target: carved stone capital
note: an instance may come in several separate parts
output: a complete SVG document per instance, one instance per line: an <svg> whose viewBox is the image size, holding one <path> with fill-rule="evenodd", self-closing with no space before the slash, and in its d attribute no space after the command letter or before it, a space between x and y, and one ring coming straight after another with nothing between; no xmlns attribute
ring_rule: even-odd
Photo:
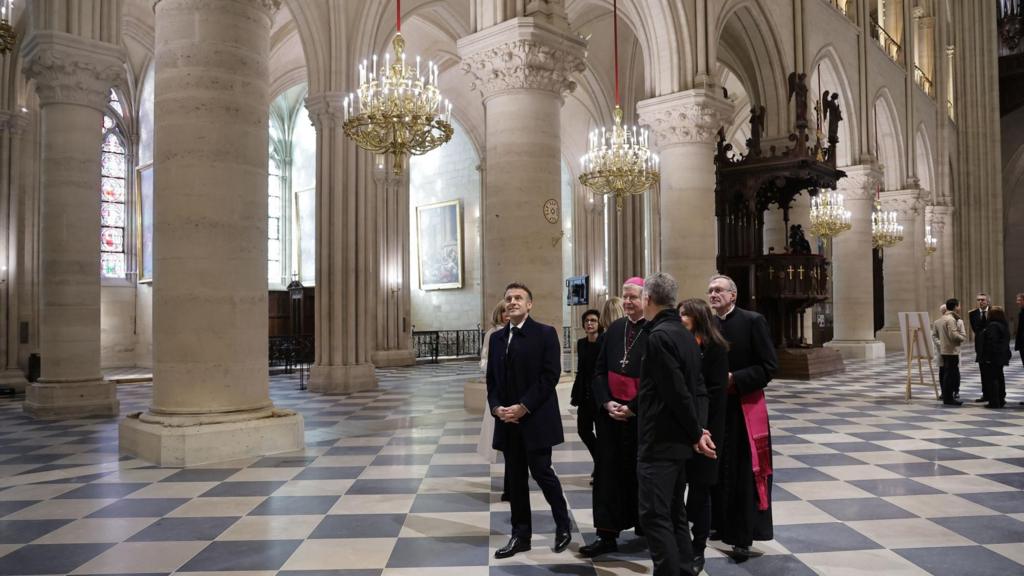
<svg viewBox="0 0 1024 576"><path fill-rule="evenodd" d="M907 190L885 191L881 192L881 203L884 210L896 211L900 221L905 221L911 220L916 216L924 209L926 203L922 197L922 191L918 189L905 189Z"/></svg>
<svg viewBox="0 0 1024 576"><path fill-rule="evenodd" d="M840 179L837 184L838 191L843 194L846 199L853 200L872 200L883 181L883 175L877 166L868 164L858 165L841 168L847 174L846 178Z"/></svg>
<svg viewBox="0 0 1024 576"><path fill-rule="evenodd" d="M273 14L280 8L282 0L233 0L238 2L254 4L265 11L268 17L273 17ZM162 0L152 0L152 8L155 14L157 6ZM209 0L198 0L208 4Z"/></svg>
<svg viewBox="0 0 1024 576"><path fill-rule="evenodd" d="M0 133L8 132L15 136L21 134L28 125L29 119L27 112L20 111L16 112L4 111L0 111Z"/></svg>
<svg viewBox="0 0 1024 576"><path fill-rule="evenodd" d="M124 84L126 55L125 50L120 47L64 33L48 31L40 31L32 34L23 46L22 55L25 62L23 70L27 78L34 81L41 104L77 104L104 111L110 88Z"/></svg>
<svg viewBox="0 0 1024 576"><path fill-rule="evenodd" d="M305 103L310 119L317 130L334 128L342 125L344 120L343 107L344 99L349 95L339 92L327 92L306 97Z"/></svg>
<svg viewBox="0 0 1024 576"><path fill-rule="evenodd" d="M696 89L640 101L637 108L640 124L647 126L653 135L656 146L662 148L685 143L713 143L721 126L728 121L733 111L733 105L728 101L711 90Z"/></svg>
<svg viewBox="0 0 1024 576"><path fill-rule="evenodd" d="M940 237L944 231L948 223L952 221L953 212L953 208L949 206L939 205L930 205L925 207L926 224L931 226L933 236Z"/></svg>
<svg viewBox="0 0 1024 576"><path fill-rule="evenodd" d="M485 100L505 92L517 90L539 90L562 96L575 90L576 86L573 76L582 73L586 67L584 59L585 45L582 39L568 34L533 18L516 18L477 33L459 41L458 48L462 59L461 70L472 78L471 89L481 92Z"/></svg>

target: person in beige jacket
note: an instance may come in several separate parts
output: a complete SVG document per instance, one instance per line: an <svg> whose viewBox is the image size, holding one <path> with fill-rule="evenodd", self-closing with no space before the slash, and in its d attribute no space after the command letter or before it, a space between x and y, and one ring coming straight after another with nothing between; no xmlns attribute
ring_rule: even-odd
<svg viewBox="0 0 1024 576"><path fill-rule="evenodd" d="M941 358L943 371L941 383L943 405L962 405L961 401L956 398L956 394L960 381L959 363L960 357L960 345L967 339L963 323L959 316L959 301L955 298L950 298L946 303L946 314L935 321L932 327L932 338L937 342Z"/></svg>

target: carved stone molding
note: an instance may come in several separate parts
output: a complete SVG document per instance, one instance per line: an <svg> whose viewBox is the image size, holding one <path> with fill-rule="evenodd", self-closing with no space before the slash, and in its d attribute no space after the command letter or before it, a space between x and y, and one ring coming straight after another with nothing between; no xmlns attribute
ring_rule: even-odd
<svg viewBox="0 0 1024 576"><path fill-rule="evenodd" d="M344 99L349 95L341 92L327 92L307 97L305 103L311 121L316 129L341 127L344 121L343 108Z"/></svg>
<svg viewBox="0 0 1024 576"><path fill-rule="evenodd" d="M946 226L952 219L954 209L950 206L938 205L931 205L925 207L926 219L926 224L931 226L933 236L940 237L944 231Z"/></svg>
<svg viewBox="0 0 1024 576"><path fill-rule="evenodd" d="M8 132L16 136L22 133L28 124L29 118L27 112L18 112L0 111L0 133Z"/></svg>
<svg viewBox="0 0 1024 576"><path fill-rule="evenodd" d="M584 57L585 46L582 40L532 18L517 18L485 30L459 41L459 52L463 59L460 69L472 78L471 89L480 92L485 100L495 95L514 90L539 90L562 96L575 90L576 86L573 76L582 73L586 68Z"/></svg>
<svg viewBox="0 0 1024 576"><path fill-rule="evenodd" d="M886 191L881 192L881 203L884 210L896 211L899 219L905 221L913 218L920 213L926 205L925 201L922 197L922 191L918 189L906 189L908 190Z"/></svg>
<svg viewBox="0 0 1024 576"><path fill-rule="evenodd" d="M883 175L876 165L855 165L841 168L848 176L838 181L838 191L843 194L846 199L853 200L872 200L876 192L883 181Z"/></svg>
<svg viewBox="0 0 1024 576"><path fill-rule="evenodd" d="M714 143L719 129L730 119L734 107L730 102L710 91L697 89L638 102L639 123L648 127L653 135L656 146L660 148L685 143Z"/></svg>
<svg viewBox="0 0 1024 576"><path fill-rule="evenodd" d="M254 4L265 11L269 18L281 7L282 0L230 0L236 2L250 4ZM163 0L152 0L152 8L155 13L157 5ZM192 0L193 2L205 4L209 4L209 0Z"/></svg>
<svg viewBox="0 0 1024 576"><path fill-rule="evenodd" d="M104 111L110 88L124 84L126 73L125 66L126 56L124 48L60 32L42 31L30 35L23 48L22 55L25 62L23 70L27 78L34 81L41 104L77 104Z"/></svg>

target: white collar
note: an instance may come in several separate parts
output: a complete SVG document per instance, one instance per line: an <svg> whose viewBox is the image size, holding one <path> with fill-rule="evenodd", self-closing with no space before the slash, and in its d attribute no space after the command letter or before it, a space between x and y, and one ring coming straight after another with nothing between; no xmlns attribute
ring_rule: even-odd
<svg viewBox="0 0 1024 576"><path fill-rule="evenodd" d="M733 302L730 308L725 314L721 315L718 315L719 319L723 320L727 318L736 308L735 302L734 304Z"/></svg>

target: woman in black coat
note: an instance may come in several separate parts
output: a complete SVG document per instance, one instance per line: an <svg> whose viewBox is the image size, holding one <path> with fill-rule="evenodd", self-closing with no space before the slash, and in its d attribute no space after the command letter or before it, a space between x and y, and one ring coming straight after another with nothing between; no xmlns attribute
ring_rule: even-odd
<svg viewBox="0 0 1024 576"><path fill-rule="evenodd" d="M688 299L679 304L678 309L682 322L694 335L702 351L701 371L708 394L708 419L706 428L710 431L713 442L721 446L725 430L725 415L729 369L728 364L728 344L721 332L708 304L702 299ZM693 543L695 563L703 567L703 556L710 530L711 518L711 489L718 481L718 461L696 453L687 465L687 480L689 484L689 492L686 504L688 518L693 522ZM695 564L695 572L700 571Z"/></svg>
<svg viewBox="0 0 1024 576"><path fill-rule="evenodd" d="M989 388L983 390L982 396L988 399L987 408L1002 408L1005 404L1005 379L1002 367L1009 364L1011 353L1009 347L1010 335L1005 311L1000 307L992 306L987 316L988 322L978 339L980 369L983 374L982 380L983 386Z"/></svg>
<svg viewBox="0 0 1024 576"><path fill-rule="evenodd" d="M578 364L575 378L571 393L571 405L577 407L577 432L590 453L593 461L595 456L596 438L594 431L595 423L595 408L591 392L591 384L594 374L596 361L600 350L600 342L598 337L603 331L600 322L600 313L595 309L590 309L583 313L581 320L585 336L577 341Z"/></svg>

